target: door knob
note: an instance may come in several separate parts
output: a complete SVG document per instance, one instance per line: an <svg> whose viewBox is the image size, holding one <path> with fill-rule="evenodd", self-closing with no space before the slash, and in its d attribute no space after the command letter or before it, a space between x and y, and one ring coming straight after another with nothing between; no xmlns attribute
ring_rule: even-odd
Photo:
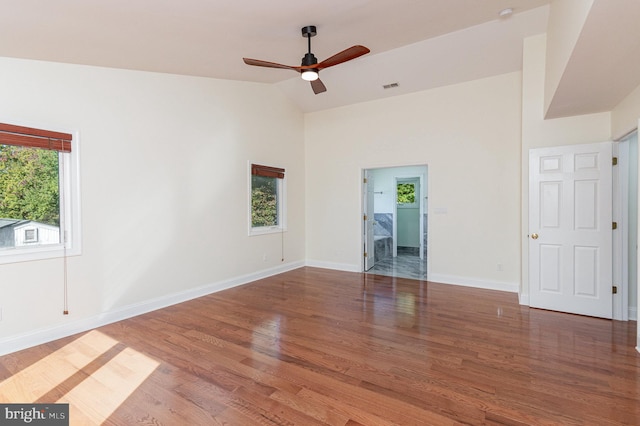
<svg viewBox="0 0 640 426"><path fill-rule="evenodd" d="M531 233L531 238L535 240L535 239L539 239L537 238L539 237L537 233L533 233L532 235Z"/></svg>

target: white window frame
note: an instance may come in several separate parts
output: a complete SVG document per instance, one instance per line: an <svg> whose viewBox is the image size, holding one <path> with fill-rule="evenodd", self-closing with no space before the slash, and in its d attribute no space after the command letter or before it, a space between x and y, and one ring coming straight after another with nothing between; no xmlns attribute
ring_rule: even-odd
<svg viewBox="0 0 640 426"><path fill-rule="evenodd" d="M247 168L247 186L248 200L247 204L248 218L248 235L252 236L279 233L283 232L287 230L287 207L287 195L286 187L287 175L285 172L285 177L282 179L276 178L277 184L278 217L279 221L278 225L271 226L253 227L252 224L252 181L251 164L256 164L256 162L249 161ZM276 168L280 166L272 166Z"/></svg>
<svg viewBox="0 0 640 426"><path fill-rule="evenodd" d="M398 208L418 208L419 206L420 195L419 192L419 181L415 178L396 178L396 204ZM414 203L399 203L397 200L397 188L398 184L410 184L414 185Z"/></svg>
<svg viewBox="0 0 640 426"><path fill-rule="evenodd" d="M5 264L81 255L81 241L80 190L79 156L80 152L80 140L78 132L71 132L64 130L50 129L73 134L72 149L70 153L58 152L59 157L60 211L60 230L63 243L43 245L38 246L34 245L4 249L0 250L0 264ZM41 126L36 125L22 124L27 127L40 128Z"/></svg>

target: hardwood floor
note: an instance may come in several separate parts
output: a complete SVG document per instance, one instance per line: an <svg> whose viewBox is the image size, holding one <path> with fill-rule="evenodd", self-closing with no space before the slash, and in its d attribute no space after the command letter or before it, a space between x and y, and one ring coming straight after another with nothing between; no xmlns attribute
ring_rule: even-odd
<svg viewBox="0 0 640 426"><path fill-rule="evenodd" d="M531 309L519 305L515 294L373 275L303 268L211 295L0 358L0 401L5 402L70 402L71 424L146 425L452 425L456 424L489 425L640 425L640 355L635 350L636 322L619 322Z"/></svg>

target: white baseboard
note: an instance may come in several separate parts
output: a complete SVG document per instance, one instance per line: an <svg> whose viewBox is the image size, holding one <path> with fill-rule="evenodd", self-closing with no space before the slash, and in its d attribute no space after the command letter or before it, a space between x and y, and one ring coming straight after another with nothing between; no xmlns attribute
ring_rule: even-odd
<svg viewBox="0 0 640 426"><path fill-rule="evenodd" d="M470 287L493 290L503 291L517 293L519 292L519 284L515 283L495 281L491 281L471 278L440 274L428 274L428 281L433 282Z"/></svg>
<svg viewBox="0 0 640 426"><path fill-rule="evenodd" d="M347 264L319 261L311 260L307 260L305 264L306 266L313 267L343 271L350 272L362 272L362 271L359 265Z"/></svg>
<svg viewBox="0 0 640 426"><path fill-rule="evenodd" d="M519 293L519 304L522 305L528 306L530 305L530 301L529 294L521 293Z"/></svg>
<svg viewBox="0 0 640 426"><path fill-rule="evenodd" d="M518 293L519 291L519 283L514 283L493 281L481 280L442 274L430 274L427 279L432 282L478 288ZM311 260L306 260L306 266L350 272L362 272L359 265L335 263Z"/></svg>
<svg viewBox="0 0 640 426"><path fill-rule="evenodd" d="M47 328L39 329L35 331L0 339L0 356L82 332L166 307L227 289L252 282L264 278L299 268L305 265L303 261L298 261L263 270L253 273L179 292L163 296L139 303L133 304L109 311L90 317Z"/></svg>

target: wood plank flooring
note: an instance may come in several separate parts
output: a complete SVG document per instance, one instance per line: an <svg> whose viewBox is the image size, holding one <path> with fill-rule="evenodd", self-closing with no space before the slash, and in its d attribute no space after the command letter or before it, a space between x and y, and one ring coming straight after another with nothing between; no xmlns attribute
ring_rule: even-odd
<svg viewBox="0 0 640 426"><path fill-rule="evenodd" d="M71 424L143 425L614 425L640 425L640 355L635 350L636 322L627 323L531 309L519 305L515 294L453 286L414 280L309 268L300 269L231 289L0 358L0 402L70 402Z"/></svg>

